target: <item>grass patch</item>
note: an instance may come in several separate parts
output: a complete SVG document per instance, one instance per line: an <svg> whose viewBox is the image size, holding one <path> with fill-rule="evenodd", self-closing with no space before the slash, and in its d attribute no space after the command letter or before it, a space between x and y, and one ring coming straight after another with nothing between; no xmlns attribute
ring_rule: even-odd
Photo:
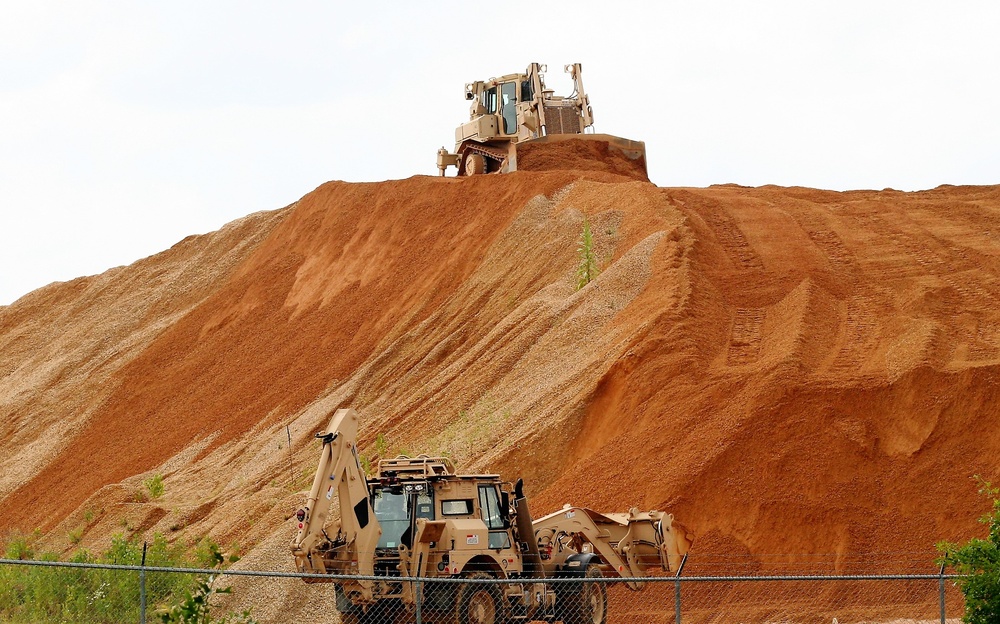
<svg viewBox="0 0 1000 624"><path fill-rule="evenodd" d="M106 624L139 621L139 574L132 571L4 565L0 567L0 622L15 624L69 622L85 624ZM219 548L211 540L203 539L190 546L181 543L169 544L163 535L158 534L148 543L146 561L147 566L211 568L217 565ZM197 580L191 574L146 572L147 603L150 615L157 606L166 607L197 588ZM119 534L113 538L109 547L98 555L83 549L76 550L68 560L79 563L102 563L138 566L142 562L143 542ZM37 532L30 535L14 535L4 546L4 556L10 559L56 561L59 556L49 552L36 553L36 544L40 536Z"/></svg>
<svg viewBox="0 0 1000 624"><path fill-rule="evenodd" d="M457 419L436 436L427 441L428 448L435 449L433 455L444 456L450 458L454 456L464 457L477 454L477 450L494 443L498 434L512 417L512 413L509 407L502 405L489 394L486 394L470 408L460 410Z"/></svg>

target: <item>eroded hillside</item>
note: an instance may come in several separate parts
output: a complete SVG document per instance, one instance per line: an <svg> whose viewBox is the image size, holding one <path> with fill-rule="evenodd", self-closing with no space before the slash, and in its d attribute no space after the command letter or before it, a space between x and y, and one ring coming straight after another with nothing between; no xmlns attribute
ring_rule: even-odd
<svg viewBox="0 0 1000 624"><path fill-rule="evenodd" d="M996 477L1000 443L1000 187L946 187L915 193L764 187L662 188L615 172L569 169L458 179L421 177L375 184L326 183L286 209L249 216L215 233L187 239L163 253L98 276L45 287L0 310L0 532L42 530L51 549L70 549L68 531L83 527L82 544L100 548L114 532L158 531L177 538L206 534L249 550L246 566L289 569L290 516L315 464L315 434L337 406L352 406L362 413L364 451L374 459L377 433L387 441L387 451L447 453L463 468L525 477L536 515L570 501L602 509L663 508L673 512L696 536L695 550L707 553L836 553L838 570L850 571L853 553L932 550L934 541L970 536L984 507L969 476ZM585 217L592 227L601 274L583 289L576 289L579 238ZM316 607L291 583L262 613L304 613ZM164 474L165 495L142 501L142 478Z"/></svg>

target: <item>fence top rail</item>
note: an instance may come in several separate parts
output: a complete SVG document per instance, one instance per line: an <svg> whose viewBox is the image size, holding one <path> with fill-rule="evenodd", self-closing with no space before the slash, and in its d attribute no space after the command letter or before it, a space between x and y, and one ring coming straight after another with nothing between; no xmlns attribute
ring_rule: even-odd
<svg viewBox="0 0 1000 624"><path fill-rule="evenodd" d="M137 571L207 575L256 576L286 578L337 580L386 581L397 582L407 580L425 583L457 583L508 584L543 581L549 583L580 583L580 578L553 578L471 579L459 577L442 578L438 577L398 577L351 575L317 574L258 570L187 568L97 563L10 559L0 558L0 565L13 565ZM963 578L963 574L933 574L823 575L721 576L657 577L616 577L590 578L587 582L614 583L628 581L658 583L720 582L745 582L768 581L783 582L806 581L873 581L896 580L933 580Z"/></svg>
<svg viewBox="0 0 1000 624"><path fill-rule="evenodd" d="M789 582L800 581L869 581L892 580L932 580L961 578L965 576L960 574L876 574L842 575L828 574L830 575L768 575L746 576L696 576L662 579L663 580L675 580L681 582L732 582L755 581L785 581Z"/></svg>

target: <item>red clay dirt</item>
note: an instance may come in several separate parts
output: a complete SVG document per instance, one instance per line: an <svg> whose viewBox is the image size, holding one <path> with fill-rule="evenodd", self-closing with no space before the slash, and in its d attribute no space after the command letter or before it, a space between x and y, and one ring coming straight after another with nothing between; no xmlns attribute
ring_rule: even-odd
<svg viewBox="0 0 1000 624"><path fill-rule="evenodd" d="M549 153L534 170L464 179L421 177L374 184L326 183L285 209L249 216L213 234L186 239L169 251L101 275L48 286L0 310L0 534L41 528L46 547L69 550L68 530L83 527L83 545L99 549L114 532L158 531L179 538L205 534L249 548L248 564L288 570L289 519L315 466L315 434L338 405L361 411L363 447L374 458L376 433L395 451L447 453L465 470L498 470L507 478L525 477L536 516L570 502L608 511L655 507L673 512L696 537L690 570L772 569L799 556L820 554L831 572L872 571L879 562L873 553L910 553L930 570L934 542L979 534L976 518L987 509L970 476L997 478L1000 432L1000 187L944 187L916 193L765 187L659 188L611 169L593 171L569 158L560 170L548 170ZM575 288L583 217L591 223L601 274L583 289ZM263 614L307 613L305 588L289 585ZM145 501L141 480L153 473L164 474L165 496Z"/></svg>
<svg viewBox="0 0 1000 624"><path fill-rule="evenodd" d="M548 143L527 143L517 146L517 169L521 171L552 171L556 170L599 171L625 176L633 179L647 181L645 158L631 159L608 142L594 139L584 140L572 139Z"/></svg>

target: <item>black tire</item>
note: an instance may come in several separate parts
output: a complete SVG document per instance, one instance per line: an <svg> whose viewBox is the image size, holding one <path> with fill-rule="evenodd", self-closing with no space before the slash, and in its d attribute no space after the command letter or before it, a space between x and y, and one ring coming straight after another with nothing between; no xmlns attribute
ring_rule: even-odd
<svg viewBox="0 0 1000 624"><path fill-rule="evenodd" d="M558 618L565 624L607 624L607 588L605 583L585 581L579 584L573 583L559 586L566 588L561 592L557 592L557 608ZM603 578L602 574L597 564L591 564L587 568L583 578Z"/></svg>
<svg viewBox="0 0 1000 624"><path fill-rule="evenodd" d="M454 621L457 624L503 624L508 620L502 594L497 584L474 583L460 585L456 593ZM466 577L475 580L494 578L485 572L475 572Z"/></svg>

